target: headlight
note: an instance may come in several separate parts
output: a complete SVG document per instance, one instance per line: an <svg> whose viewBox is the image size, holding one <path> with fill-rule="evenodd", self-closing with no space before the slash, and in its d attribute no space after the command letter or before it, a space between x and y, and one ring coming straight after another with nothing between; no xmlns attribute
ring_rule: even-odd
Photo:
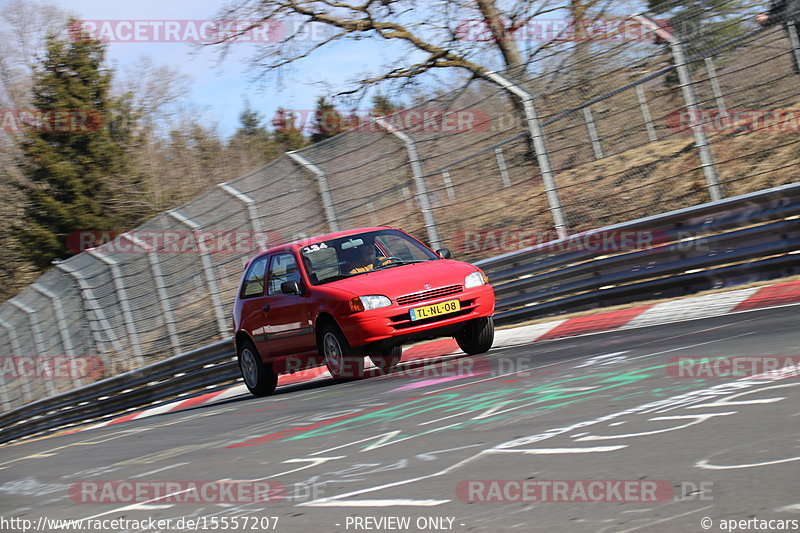
<svg viewBox="0 0 800 533"><path fill-rule="evenodd" d="M391 305L391 301L388 297L381 295L368 295L366 296L362 296L358 298L361 302L363 306L364 310L369 310L378 308L387 307Z"/></svg>
<svg viewBox="0 0 800 533"><path fill-rule="evenodd" d="M470 274L466 277L464 283L464 287L467 289L483 285L483 284L488 283L483 273L479 271Z"/></svg>

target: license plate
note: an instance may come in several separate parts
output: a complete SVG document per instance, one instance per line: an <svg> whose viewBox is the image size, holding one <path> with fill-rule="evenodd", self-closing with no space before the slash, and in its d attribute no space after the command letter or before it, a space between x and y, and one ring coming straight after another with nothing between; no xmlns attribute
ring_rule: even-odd
<svg viewBox="0 0 800 533"><path fill-rule="evenodd" d="M416 308L410 310L410 316L412 321L420 320L430 318L436 316L455 312L460 310L460 300L452 300L427 306Z"/></svg>

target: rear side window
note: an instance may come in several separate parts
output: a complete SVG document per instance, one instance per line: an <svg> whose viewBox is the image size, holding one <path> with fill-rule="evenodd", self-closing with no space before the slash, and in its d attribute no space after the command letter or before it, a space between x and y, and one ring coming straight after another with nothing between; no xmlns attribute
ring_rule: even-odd
<svg viewBox="0 0 800 533"><path fill-rule="evenodd" d="M266 266L269 256L258 258L258 259L251 264L244 281L241 296L244 298L259 296L263 296L265 287L264 283Z"/></svg>
<svg viewBox="0 0 800 533"><path fill-rule="evenodd" d="M288 281L300 281L301 279L296 260L292 254L286 253L273 256L270 264L268 280L268 294L281 294L281 283Z"/></svg>

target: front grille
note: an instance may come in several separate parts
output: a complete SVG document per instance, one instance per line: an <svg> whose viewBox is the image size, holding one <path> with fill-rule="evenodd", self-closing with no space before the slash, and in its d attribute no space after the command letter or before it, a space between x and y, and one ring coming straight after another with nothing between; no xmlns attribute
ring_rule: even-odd
<svg viewBox="0 0 800 533"><path fill-rule="evenodd" d="M403 305L426 301L429 300L462 292L462 288L461 285L453 285L451 286L443 287L424 291L412 294L401 296L397 298L398 305Z"/></svg>

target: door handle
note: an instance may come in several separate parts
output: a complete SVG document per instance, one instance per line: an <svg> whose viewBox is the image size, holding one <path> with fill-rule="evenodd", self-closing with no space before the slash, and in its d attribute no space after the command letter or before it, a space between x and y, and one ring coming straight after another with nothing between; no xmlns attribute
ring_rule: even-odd
<svg viewBox="0 0 800 533"><path fill-rule="evenodd" d="M265 305L262 307L262 311L265 312L267 312L270 308L270 306L269 305Z"/></svg>

